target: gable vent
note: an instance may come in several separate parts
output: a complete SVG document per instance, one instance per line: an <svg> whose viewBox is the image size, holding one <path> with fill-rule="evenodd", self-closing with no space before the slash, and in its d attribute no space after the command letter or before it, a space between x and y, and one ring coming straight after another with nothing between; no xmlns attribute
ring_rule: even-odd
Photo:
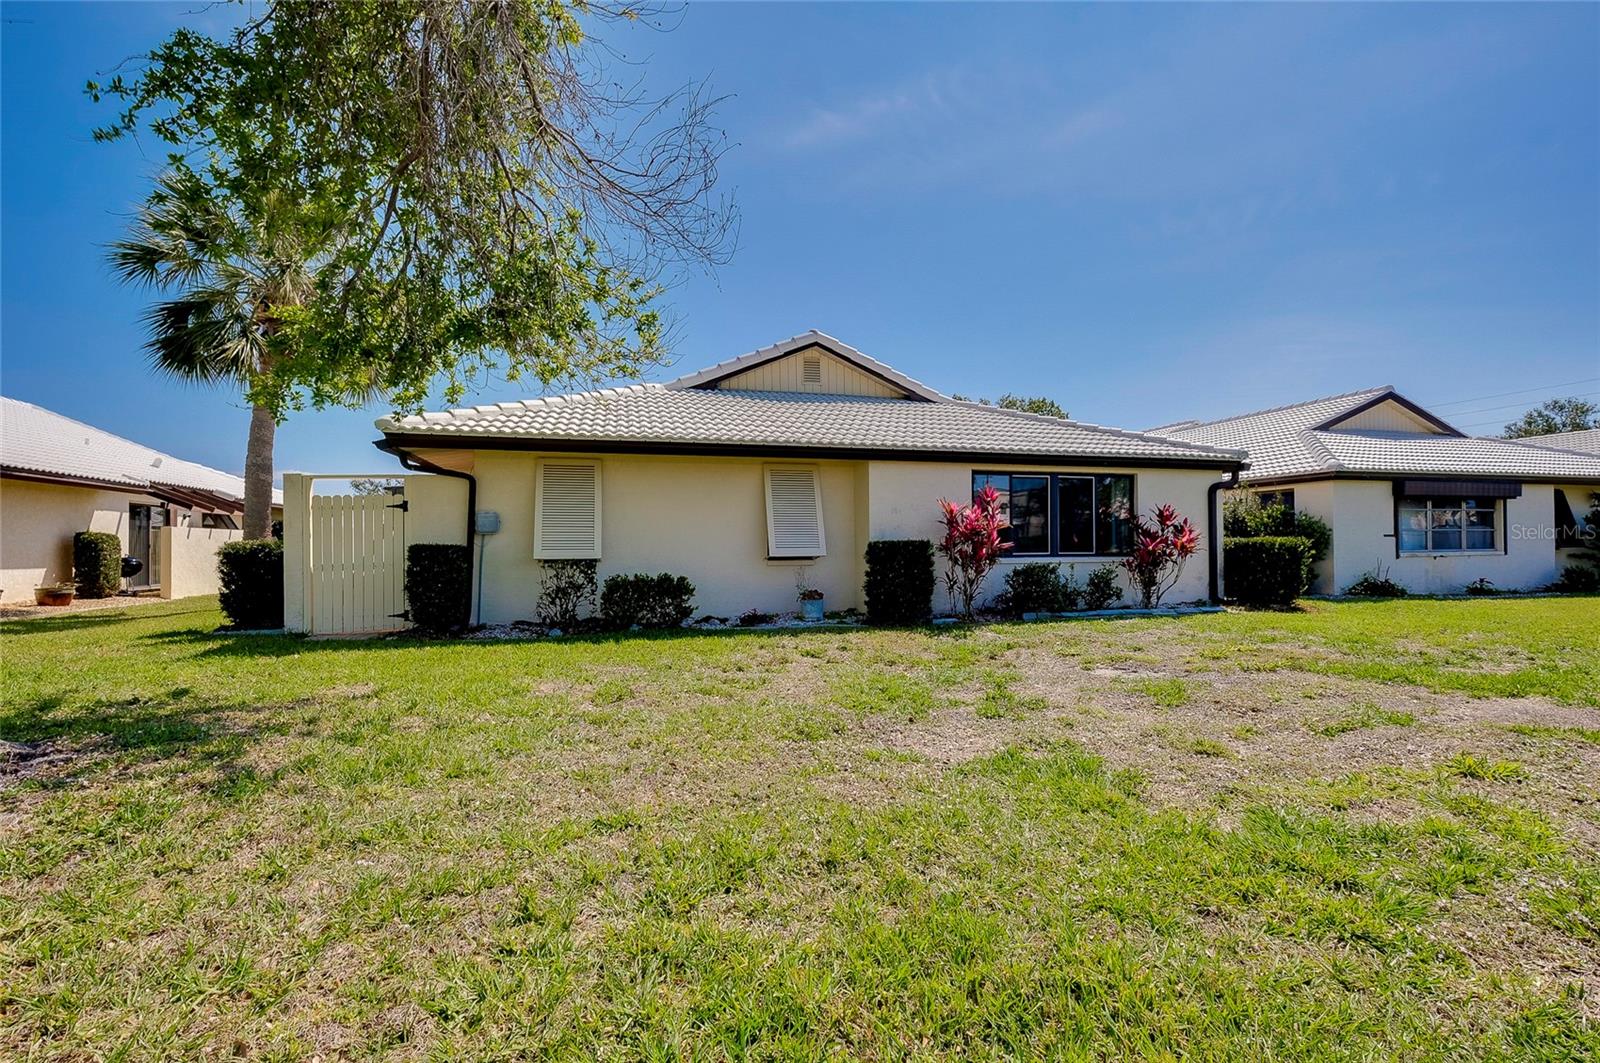
<svg viewBox="0 0 1600 1063"><path fill-rule="evenodd" d="M822 387L822 364L820 355L812 354L803 357L802 364L802 383L808 387Z"/></svg>
<svg viewBox="0 0 1600 1063"><path fill-rule="evenodd" d="M535 557L539 559L597 559L601 556L600 487L600 471L598 462L540 461L536 480Z"/></svg>
<svg viewBox="0 0 1600 1063"><path fill-rule="evenodd" d="M825 556L825 540L818 470L813 466L766 466L768 532L768 556L774 558L812 558Z"/></svg>

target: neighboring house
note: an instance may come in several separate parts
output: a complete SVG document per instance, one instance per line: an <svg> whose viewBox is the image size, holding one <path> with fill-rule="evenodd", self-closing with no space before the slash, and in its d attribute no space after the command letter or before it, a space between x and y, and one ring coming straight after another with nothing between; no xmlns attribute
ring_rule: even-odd
<svg viewBox="0 0 1600 1063"><path fill-rule="evenodd" d="M1207 514L1220 489L1244 464L1238 451L954 400L815 330L672 381L379 420L380 448L397 455L410 469L470 476L473 501L452 501L456 542L465 541L472 510L497 513L500 526L481 542L479 618L487 624L534 616L544 560L596 559L600 574L673 572L695 582L697 612L732 617L748 610L793 610L797 579L825 593L828 609L861 607L865 545L877 538L940 538L938 499L968 500L977 485L994 484L1005 497L1015 545L1007 564L1043 560L1077 563L1080 582L1091 567L1117 563L1130 547L1129 515L1170 502L1202 528L1203 545L1168 600L1206 599L1212 542ZM439 521L412 499L408 521ZM992 577L987 592L999 590L1003 572Z"/></svg>
<svg viewBox="0 0 1600 1063"><path fill-rule="evenodd" d="M1520 437L1517 441L1523 443L1600 455L1600 428L1528 437Z"/></svg>
<svg viewBox="0 0 1600 1063"><path fill-rule="evenodd" d="M117 533L124 553L140 558L146 565L132 586L173 598L216 591L215 552L221 542L238 537L244 487L242 478L165 454L26 402L0 396L0 603L30 602L37 585L72 581L72 536L80 530Z"/></svg>
<svg viewBox="0 0 1600 1063"><path fill-rule="evenodd" d="M1533 445L1529 441L1471 437L1386 386L1207 422L1189 421L1163 426L1151 432L1194 443L1243 449L1249 454L1248 488L1328 521L1334 533L1330 556L1318 566L1317 593L1340 593L1365 573L1382 572L1416 593L1455 593L1483 577L1501 589L1534 589L1552 581L1567 562L1574 515L1587 510L1590 492L1600 489L1600 455Z"/></svg>

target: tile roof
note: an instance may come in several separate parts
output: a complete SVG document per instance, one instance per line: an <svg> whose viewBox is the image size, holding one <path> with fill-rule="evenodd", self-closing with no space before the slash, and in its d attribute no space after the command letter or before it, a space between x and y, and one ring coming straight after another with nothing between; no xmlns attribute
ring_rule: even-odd
<svg viewBox="0 0 1600 1063"><path fill-rule="evenodd" d="M1522 437L1517 441L1526 444L1596 454L1600 454L1600 428L1530 437Z"/></svg>
<svg viewBox="0 0 1600 1063"><path fill-rule="evenodd" d="M1196 443L1240 448L1248 451L1252 481L1358 472L1379 475L1467 475L1600 480L1600 456L1506 440L1459 435L1348 429L1318 429L1321 425L1388 395L1405 402L1392 387L1383 386L1206 422L1179 423L1156 430L1167 436Z"/></svg>
<svg viewBox="0 0 1600 1063"><path fill-rule="evenodd" d="M89 480L136 489L164 486L203 491L241 502L244 496L243 478L166 454L27 402L0 396L0 467L49 476ZM274 491L274 502L281 501L281 492Z"/></svg>
<svg viewBox="0 0 1600 1063"><path fill-rule="evenodd" d="M921 401L873 397L706 389L657 384L640 385L378 420L377 427L389 435L437 439L440 446L458 446L501 438L621 444L683 445L703 448L756 446L773 451L825 449L963 454L1015 454L1020 457L1085 458L1193 463L1212 467L1232 465L1243 457L1235 451L956 400Z"/></svg>

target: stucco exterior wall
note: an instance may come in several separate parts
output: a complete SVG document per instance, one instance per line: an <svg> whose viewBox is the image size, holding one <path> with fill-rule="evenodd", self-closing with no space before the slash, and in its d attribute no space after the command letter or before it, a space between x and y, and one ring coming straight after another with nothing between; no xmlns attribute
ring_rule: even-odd
<svg viewBox="0 0 1600 1063"><path fill-rule="evenodd" d="M669 572L686 576L696 585L695 613L734 617L747 610L793 611L796 607L795 575L802 571L808 585L823 590L828 610L860 606L863 546L858 542L857 497L861 463L844 461L806 462L819 468L827 555L814 561L768 560L763 459L617 455L589 455L601 465L602 556L598 569L601 581L611 574ZM534 506L537 453L480 451L472 464L478 483L477 509L499 512L502 530L484 540L481 621L490 624L534 617L542 565L534 558Z"/></svg>
<svg viewBox="0 0 1600 1063"><path fill-rule="evenodd" d="M971 496L971 474L978 469L1000 472L1082 472L1088 474L1123 473L1135 476L1134 497L1138 511L1145 515L1161 503L1171 503L1201 530L1201 549L1186 565L1180 581L1164 600L1169 604L1205 599L1208 595L1208 556L1211 546L1207 524L1207 495L1211 484L1226 478L1219 470L1044 467L1037 464L1010 465L1000 464L891 462L875 461L867 465L868 538L924 538L936 540L942 536L937 499L963 500ZM1119 559L1025 557L1006 560L985 586L985 601L1002 588L1005 567L1032 561L1060 562L1073 565L1080 584L1096 566L1119 564ZM1134 604L1125 578L1119 573L1127 604ZM941 589L935 597L936 608L948 607Z"/></svg>
<svg viewBox="0 0 1600 1063"><path fill-rule="evenodd" d="M217 593L219 586L217 553L223 543L240 539L243 532L237 529L209 529L197 526L166 527L157 529L154 549L157 553L161 577L160 594L165 600Z"/></svg>
<svg viewBox="0 0 1600 1063"><path fill-rule="evenodd" d="M1499 549L1492 552L1413 554L1396 557L1393 488L1389 480L1340 480L1294 484L1296 509L1328 520L1334 535L1329 559L1319 566L1319 579L1312 589L1316 593L1341 593L1364 574L1380 570L1414 593L1433 594L1459 593L1472 581L1485 577L1504 590L1533 590L1555 580L1559 567L1555 542L1553 486L1546 484L1525 484L1520 498L1504 500L1499 517Z"/></svg>
<svg viewBox="0 0 1600 1063"><path fill-rule="evenodd" d="M126 554L130 503L159 504L157 500L140 495L85 487L40 483L0 478L0 600L7 602L32 601L35 587L47 582L70 582L72 578L72 536L79 531L100 531L118 534Z"/></svg>

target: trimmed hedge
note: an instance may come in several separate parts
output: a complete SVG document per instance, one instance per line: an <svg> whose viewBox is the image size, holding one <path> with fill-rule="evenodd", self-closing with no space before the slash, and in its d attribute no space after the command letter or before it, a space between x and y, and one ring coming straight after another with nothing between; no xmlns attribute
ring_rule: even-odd
<svg viewBox="0 0 1600 1063"><path fill-rule="evenodd" d="M284 622L283 602L284 598L283 554L282 541L275 539L227 541L218 550L219 602L232 627L244 629L280 629Z"/></svg>
<svg viewBox="0 0 1600 1063"><path fill-rule="evenodd" d="M1224 549L1224 566L1227 595L1241 602L1256 605L1286 605L1292 603L1306 586L1315 544L1305 538L1290 536L1261 536L1226 539Z"/></svg>
<svg viewBox="0 0 1600 1063"><path fill-rule="evenodd" d="M865 551L866 570L864 584L864 594L868 624L876 625L916 625L931 622L935 579L933 543L922 539L870 540Z"/></svg>
<svg viewBox="0 0 1600 1063"><path fill-rule="evenodd" d="M404 584L409 620L421 631L432 634L441 634L465 628L470 619L472 576L472 554L470 546L461 544L419 543L408 547Z"/></svg>
<svg viewBox="0 0 1600 1063"><path fill-rule="evenodd" d="M120 584L122 548L120 539L114 533L86 531L75 533L73 540L73 571L77 596L86 599L98 599L116 594Z"/></svg>
<svg viewBox="0 0 1600 1063"><path fill-rule="evenodd" d="M618 630L626 630L636 625L644 629L678 628L693 615L692 603L695 592L694 584L685 577L666 573L652 576L643 574L613 575L605 579L600 598L600 617L605 626Z"/></svg>

